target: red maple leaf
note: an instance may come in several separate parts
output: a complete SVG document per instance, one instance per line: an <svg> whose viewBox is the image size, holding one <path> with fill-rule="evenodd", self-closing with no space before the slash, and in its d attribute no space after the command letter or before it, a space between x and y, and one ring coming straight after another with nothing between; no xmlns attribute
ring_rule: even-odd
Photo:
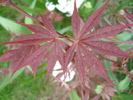
<svg viewBox="0 0 133 100"><path fill-rule="evenodd" d="M120 92L118 91L109 85L107 84L102 84L102 89L101 93L100 93L93 98L92 100L97 100L101 97L99 96L102 96L102 99L105 100L111 100L111 97L116 97L115 93L113 92Z"/></svg>
<svg viewBox="0 0 133 100"><path fill-rule="evenodd" d="M24 63L22 62L25 62L27 57L39 47L39 45L29 45L31 46L27 45L29 46L23 46L18 49L10 50L6 51L2 56L0 60L0 62L9 61L14 61L11 65L10 67L12 71L12 75L18 70L22 68L24 66L19 66ZM35 68L36 70L39 65L39 62L35 62L37 63L34 63L34 65L31 65L32 70L33 68L34 76L36 72Z"/></svg>
<svg viewBox="0 0 133 100"><path fill-rule="evenodd" d="M22 37L14 41L3 43L6 44L20 44L25 45L18 49L7 51L0 59L1 63L3 61L14 61L11 66L12 70L13 70L13 74L18 70L26 65L30 65L34 72L34 76L39 65L41 59L46 58L47 58L48 62L47 70L47 74L46 79L48 76L52 71L54 67L57 60L59 60L60 63L64 72L66 72L67 67L70 62L74 59L75 61L76 67L79 77L79 78L83 84L84 84L87 79L86 78L86 74L88 74L90 70L92 70L100 76L108 81L108 82L113 84L111 80L109 78L106 72L104 67L98 57L92 53L92 50L101 54L110 56L123 57L131 57L112 43L104 42L99 39L103 38L107 38L115 35L119 33L125 29L126 28L131 26L130 24L128 25L116 25L103 27L96 30L92 32L91 31L98 23L103 13L103 12L107 5L110 0L108 0L103 6L96 11L89 17L85 23L83 21L80 17L77 10L76 5L76 1L74 4L74 11L72 17L72 26L74 37L75 38L70 38L57 33L50 21L48 19L41 15L39 16L41 17L43 26L37 25L31 25L20 23L18 23L26 27L31 30L35 34L29 34ZM65 42L60 39L62 38L66 39L73 41L71 46L69 47ZM44 45L40 46L41 43L45 43Z"/></svg>
<svg viewBox="0 0 133 100"><path fill-rule="evenodd" d="M126 17L122 15L118 14L114 14L116 15L124 19L125 19L128 24L133 24L133 14L131 14L125 9L123 9L126 15ZM122 61L122 66L126 73L128 73L128 74L133 81L133 77L132 76L124 64L125 62L125 60ZM129 41L125 41L117 44L124 44L129 45L133 44L133 40L127 40ZM128 25L126 23L121 21L118 19L116 20L122 25ZM132 32L133 32L133 29L131 27L127 27L126 29ZM133 48L130 48L130 49L126 51L129 53L133 51ZM133 54L132 52L130 55L131 57ZM127 62L127 60L130 58L125 58Z"/></svg>
<svg viewBox="0 0 133 100"><path fill-rule="evenodd" d="M2 56L0 60L1 62L4 61L10 61L11 60L15 62L11 65L11 69L13 70L13 74L18 70L24 66L26 65L30 65L32 67L34 74L34 76L40 61L44 57L48 59L48 63L47 70L48 70L47 77L52 70L55 65L56 61L56 60L60 60L59 61L62 66L64 65L64 51L62 50L67 50L65 49L69 46L66 43L59 39L58 38L58 37L63 38L57 34L56 31L48 19L41 15L39 16L41 17L43 22L43 26L35 25L31 25L20 23L18 23L26 27L31 30L35 34L29 34L22 37L14 41L3 43L4 44L19 44L28 45L26 46L22 46L21 48L9 51ZM42 46L39 46L36 50L32 50L32 46L35 46L41 43L45 43L46 41L46 44ZM63 69L64 70L67 68L63 67ZM11 56L10 60L9 60L9 56ZM20 57L22 54L22 58ZM14 58L16 57L17 59Z"/></svg>
<svg viewBox="0 0 133 100"><path fill-rule="evenodd" d="M96 30L90 33L87 32L89 32L95 27L100 19L101 15L102 15L105 8L110 0L108 0L103 6L96 11L89 17L84 25L83 24L82 20L79 15L76 6L76 2L74 6L74 11L72 17L72 26L74 37L74 42L70 48L67 51L65 58L65 66L66 66L70 63L73 58L75 58L76 67L81 80L83 83L85 80L85 75L87 72L87 70L91 69L100 76L109 81L110 83L111 81L106 73L106 72L102 64L98 58L91 52L93 50L101 54L108 55L108 56L125 57L131 57L128 55L123 51L111 43L104 42L99 39L103 38L107 38L111 36L113 36L119 33L131 25L116 25L103 27ZM90 66L90 68L87 67Z"/></svg>
<svg viewBox="0 0 133 100"><path fill-rule="evenodd" d="M126 15L126 17L122 15L118 14L114 14L116 15L124 19L125 19L128 24L133 24L133 14L131 14L125 9L123 9ZM126 25L126 23L121 21L118 19L117 20L118 22L123 25ZM133 29L129 27L127 29L132 32L133 32Z"/></svg>

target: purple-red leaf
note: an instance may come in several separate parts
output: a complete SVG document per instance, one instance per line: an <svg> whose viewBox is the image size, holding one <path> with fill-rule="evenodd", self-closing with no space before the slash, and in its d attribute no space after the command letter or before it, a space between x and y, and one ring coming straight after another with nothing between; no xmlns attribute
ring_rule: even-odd
<svg viewBox="0 0 133 100"><path fill-rule="evenodd" d="M60 40L59 39L56 43L56 47L57 57L62 67L63 71L66 71L66 68L63 66L65 66L64 62L65 64L65 58L64 60L65 56L64 49L65 51L67 46L68 48L68 45L62 41Z"/></svg>
<svg viewBox="0 0 133 100"><path fill-rule="evenodd" d="M128 19L133 23L133 14L130 14L125 8L124 11L125 12Z"/></svg>
<svg viewBox="0 0 133 100"><path fill-rule="evenodd" d="M54 42L50 42L46 44L42 46L41 46L36 50L32 53L33 54L29 56L25 62L22 63L25 65L29 65L34 64L34 63L39 61L47 55L48 50L51 46L53 43Z"/></svg>
<svg viewBox="0 0 133 100"><path fill-rule="evenodd" d="M56 63L57 58L56 53L56 45L54 44L52 48L52 50L48 56L48 62L47 71L46 80L52 71Z"/></svg>
<svg viewBox="0 0 133 100"><path fill-rule="evenodd" d="M20 49L20 50L17 49L13 49L15 50L9 50L4 53L0 58L0 62L11 61L13 61L17 59L19 57L17 57L19 55L19 51L21 50L21 52L24 50ZM17 56L16 56L16 55L17 55Z"/></svg>
<svg viewBox="0 0 133 100"><path fill-rule="evenodd" d="M29 57L32 52L37 48L39 47L37 46L24 46L18 49L19 52L16 53L16 55L13 55L17 57L17 59L15 59L13 63L12 63L10 67L12 71L12 75L18 70L25 66L26 64L23 63L25 62L27 57Z"/></svg>
<svg viewBox="0 0 133 100"><path fill-rule="evenodd" d="M113 84L111 80L109 78L105 70L105 69L99 59L88 50L84 47L82 45L81 49L84 55L86 63L88 63L88 64L92 69L93 71L103 78L107 80L108 80L108 82Z"/></svg>
<svg viewBox="0 0 133 100"><path fill-rule="evenodd" d="M65 66L64 61L64 59L65 55L63 51L65 48L63 48L63 46L66 47L64 45L66 44L62 41L58 39L56 39L53 44L52 47L52 49L50 53L49 51L48 60L48 64L47 68L48 72L47 71L46 80L48 76L52 71L52 70L54 67L57 60L59 60L60 63L64 72L66 71L66 67L63 66Z"/></svg>
<svg viewBox="0 0 133 100"><path fill-rule="evenodd" d="M99 100L99 99L101 95L102 94L100 94L96 95L93 99L92 97L92 100Z"/></svg>
<svg viewBox="0 0 133 100"><path fill-rule="evenodd" d="M21 37L18 39L14 41L3 43L4 44L21 44L30 45L34 45L46 42L51 40L52 38L53 37L46 35L48 36L42 35L33 34L29 34L27 35L26 35L22 37Z"/></svg>
<svg viewBox="0 0 133 100"><path fill-rule="evenodd" d="M76 4L76 0L74 3L74 11L72 17L72 22L71 20L72 24L72 27L75 39L76 38L77 39L79 35L80 25L80 19L81 19L77 10Z"/></svg>
<svg viewBox="0 0 133 100"><path fill-rule="evenodd" d="M116 44L123 44L132 45L133 44L133 40L129 40L124 42L118 43Z"/></svg>
<svg viewBox="0 0 133 100"><path fill-rule="evenodd" d="M69 63L70 63L74 56L76 45L77 44L73 44L67 51L65 57L65 67L67 67Z"/></svg>
<svg viewBox="0 0 133 100"><path fill-rule="evenodd" d="M85 46L86 45L93 50L101 54L110 56L123 57L131 57L128 55L123 51L116 46L111 43L99 41L91 41L89 42L85 42Z"/></svg>
<svg viewBox="0 0 133 100"><path fill-rule="evenodd" d="M42 58L47 58L48 62L46 80L51 73L55 65L57 60L59 61L62 67L63 72L56 77L56 80L60 78L63 74L68 75L64 73L68 73L73 69L79 74L74 78L78 81L76 86L79 86L80 83L83 90L81 96L82 94L82 99L88 99L89 97L89 93L91 81L89 77L93 78L101 83L101 81L95 78L90 74L94 75L90 72L94 72L109 82L109 84L114 85L113 83L108 76L104 67L101 61L91 52L97 52L101 54L112 56L121 57L131 57L113 44L112 43L104 42L100 41L101 37L107 39L119 33L125 29L129 29L133 24L126 25L125 23L119 22L123 25L120 25L108 26L100 28L92 32L91 31L98 23L99 20L103 13L103 12L110 0L106 0L108 1L100 8L96 11L87 19L86 23L85 24L79 15L76 6L76 2L74 2L74 10L71 21L72 26L73 30L74 38L57 33L50 21L42 15L39 16L43 19L42 20L41 25L43 25L44 26L37 25L32 25L20 23L17 23L26 27L30 30L36 34L30 34L22 37L14 41L3 43L6 44L23 44L27 46L23 46L18 49L10 50L5 53L1 58L0 56L0 62L7 61L15 61L11 64L11 68L14 74L16 71L25 66L28 65L32 68L34 76L36 76L36 72ZM108 92L110 92L105 96L113 96L113 88L108 88ZM131 15L129 15L127 11L125 11L128 17L129 18L123 17L127 20L132 19L130 19ZM93 98L93 100L97 100L100 96L100 94L97 95L97 96ZM132 43L132 40L127 42L123 42L123 44L128 44ZM63 81L61 85L65 85L67 89L70 89ZM70 70L67 67L72 60L72 65L70 66ZM68 43L69 44L67 44L61 40L67 39ZM45 43L43 42L47 43L41 46L40 46L36 44ZM86 97L83 97L84 93ZM74 87L71 88L75 88L75 84ZM70 45L71 43L71 46L67 46ZM103 90L107 90L107 87L106 89ZM86 34L89 33L91 34ZM75 68L77 69L76 71Z"/></svg>
<svg viewBox="0 0 133 100"><path fill-rule="evenodd" d="M84 22L82 19L81 17L80 22L80 32L84 26L85 23ZM79 32L79 34L80 34L80 33Z"/></svg>
<svg viewBox="0 0 133 100"><path fill-rule="evenodd" d="M34 76L35 78L37 69L39 67L40 63L40 61L36 62L31 64L29 64L32 69Z"/></svg>
<svg viewBox="0 0 133 100"><path fill-rule="evenodd" d="M26 27L30 30L36 34L45 35L51 35L52 37L52 33L49 32L49 30L41 26L37 25L24 24L24 23L17 22L17 23Z"/></svg>
<svg viewBox="0 0 133 100"><path fill-rule="evenodd" d="M102 15L105 8L109 2L111 0L108 0L105 4L91 15L87 20L84 26L82 32L81 30L80 36L84 35L90 31L95 27L93 26L96 26L100 19L100 18Z"/></svg>
<svg viewBox="0 0 133 100"><path fill-rule="evenodd" d="M42 22L45 28L46 27L52 34L53 35L55 36L56 35L56 31L53 26L52 24L47 18L40 14L41 19L42 17Z"/></svg>
<svg viewBox="0 0 133 100"><path fill-rule="evenodd" d="M102 38L106 38L112 36L113 36L123 31L124 29L129 27L133 25L131 24L127 25L120 25L106 26L98 29L89 34L83 36L82 39L82 40L89 41L94 40L98 40Z"/></svg>
<svg viewBox="0 0 133 100"><path fill-rule="evenodd" d="M80 51L81 46L80 48L79 44L76 49L76 55L75 62L76 60L75 64L76 62L76 68L77 66L78 73L82 82L86 81L85 80L85 70L86 66L85 65L85 61L83 60L85 60L83 56L82 55L82 51Z"/></svg>

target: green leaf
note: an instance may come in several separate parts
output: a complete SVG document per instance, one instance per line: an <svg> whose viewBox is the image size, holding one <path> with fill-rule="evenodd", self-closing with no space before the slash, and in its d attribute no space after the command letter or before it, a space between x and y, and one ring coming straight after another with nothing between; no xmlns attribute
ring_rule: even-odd
<svg viewBox="0 0 133 100"><path fill-rule="evenodd" d="M103 86L101 85L97 85L96 89L95 90L96 93L99 94L102 92L103 88Z"/></svg>
<svg viewBox="0 0 133 100"><path fill-rule="evenodd" d="M112 97L112 100L133 100L133 94L121 93L119 93L116 98L114 97Z"/></svg>
<svg viewBox="0 0 133 100"><path fill-rule="evenodd" d="M133 43L132 45L130 45L118 44L117 46L124 51L127 50L131 49L133 47Z"/></svg>
<svg viewBox="0 0 133 100"><path fill-rule="evenodd" d="M122 91L126 90L129 85L131 81L131 80L127 75L123 80L119 82L118 86L118 90L121 91ZM132 73L133 71L133 70L131 71Z"/></svg>
<svg viewBox="0 0 133 100"><path fill-rule="evenodd" d="M91 1L90 3L89 1L85 3L84 6L87 8L92 8Z"/></svg>
<svg viewBox="0 0 133 100"><path fill-rule="evenodd" d="M112 100L122 100L118 98L114 98L113 96Z"/></svg>
<svg viewBox="0 0 133 100"><path fill-rule="evenodd" d="M44 14L44 10L40 9L31 9L31 8L20 5L18 5L18 7L28 13L31 13L35 15L38 15L38 11L40 14Z"/></svg>
<svg viewBox="0 0 133 100"><path fill-rule="evenodd" d="M103 15L103 17L104 17L112 13L116 13L123 8L128 5L128 3L132 0L123 0L123 2L119 4L116 8L116 9L113 10Z"/></svg>
<svg viewBox="0 0 133 100"><path fill-rule="evenodd" d="M25 33L31 33L31 31L30 31L26 28L23 26L16 23L15 22L1 16L0 17L0 25L1 25L8 31L12 31L14 33L24 32Z"/></svg>
<svg viewBox="0 0 133 100"><path fill-rule="evenodd" d="M33 0L21 0L22 2L30 5L31 4Z"/></svg>
<svg viewBox="0 0 133 100"><path fill-rule="evenodd" d="M79 96L78 95L76 90L74 90L68 94L70 95L69 96L70 100L81 100Z"/></svg>
<svg viewBox="0 0 133 100"><path fill-rule="evenodd" d="M58 4L58 0L48 0L48 2L52 2L54 4Z"/></svg>
<svg viewBox="0 0 133 100"><path fill-rule="evenodd" d="M114 74L111 70L107 70L107 72L110 78L114 83L116 85L118 85L118 81ZM105 60L104 59L104 64L107 69L109 69L109 67L111 64L109 61Z"/></svg>
<svg viewBox="0 0 133 100"><path fill-rule="evenodd" d="M59 33L64 34L64 33L69 31L72 30L71 26L68 26L60 30L58 30Z"/></svg>
<svg viewBox="0 0 133 100"><path fill-rule="evenodd" d="M32 19L31 19L27 17L25 19L25 23L28 24L33 24L33 23ZM29 8L34 9L36 4L36 1L38 0L33 0L33 1ZM31 15L33 14L31 13L27 13Z"/></svg>
<svg viewBox="0 0 133 100"><path fill-rule="evenodd" d="M46 6L44 4L47 2L45 1L42 2L38 1L37 0L36 7L42 9L44 13L44 9L46 9Z"/></svg>
<svg viewBox="0 0 133 100"><path fill-rule="evenodd" d="M14 80L24 71L25 67L19 70L14 74L12 78L10 77L12 73L11 72L8 74L3 78L1 83L0 84L0 90L1 90L10 83Z"/></svg>
<svg viewBox="0 0 133 100"><path fill-rule="evenodd" d="M37 78L41 78L41 76L46 75L47 71L45 70L36 75L36 77L32 77L24 81L21 85L22 86L23 86L33 81Z"/></svg>
<svg viewBox="0 0 133 100"><path fill-rule="evenodd" d="M123 32L123 33L116 35L116 38L120 39L118 40L126 41L131 39L133 35L132 33L127 32Z"/></svg>
<svg viewBox="0 0 133 100"><path fill-rule="evenodd" d="M123 93L121 94L120 95L123 100L133 100L133 94L129 94L125 93L126 94Z"/></svg>

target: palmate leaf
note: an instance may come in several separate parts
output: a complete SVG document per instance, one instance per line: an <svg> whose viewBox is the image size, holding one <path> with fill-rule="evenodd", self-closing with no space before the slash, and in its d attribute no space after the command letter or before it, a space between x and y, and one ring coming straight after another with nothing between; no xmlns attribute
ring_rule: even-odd
<svg viewBox="0 0 133 100"><path fill-rule="evenodd" d="M49 75L52 71L53 70L57 60L59 60L59 62L62 66L63 71L66 72L67 67L65 67L64 58L64 54L63 50L65 50L65 47L69 46L62 41L57 39L57 40L54 41L52 47L51 46L52 49L47 56L48 61L47 72L46 79L47 79Z"/></svg>
<svg viewBox="0 0 133 100"><path fill-rule="evenodd" d="M104 67L103 66L99 59L92 53L83 46L81 44L81 49L83 54L85 58L86 63L90 66L92 70L100 76L107 80L109 83L112 83L107 74Z"/></svg>
<svg viewBox="0 0 133 100"><path fill-rule="evenodd" d="M74 57L75 59L76 67L80 76L81 80L84 80L85 75L86 71L89 68L86 66L89 66L93 71L113 85L112 81L111 81L106 73L105 69L100 61L94 54L89 51L91 49L99 53L106 55L120 57L130 57L130 56L120 49L114 45L115 44L100 41L101 38L108 38L117 34L124 30L126 28L130 26L132 26L132 24L128 25L122 25L108 26L100 28L95 31L94 31L89 34L86 34L90 31L91 31L98 22L105 8L110 0L108 0L105 4L91 15L88 19L80 31L79 29L81 25L81 22L79 14L77 14L78 12L77 13L76 2L75 5L74 10L72 18L72 26L75 38L75 41L67 51L65 57L65 65L67 66Z"/></svg>
<svg viewBox="0 0 133 100"><path fill-rule="evenodd" d="M21 48L20 49L24 50L22 52L18 52L19 54L20 55L16 57L19 57L12 63L10 67L12 70L12 75L18 70L22 68L23 66L20 66L24 63L22 62L25 62L27 57L33 53L31 52L33 52L40 46L24 46ZM27 65L23 65L25 66Z"/></svg>
<svg viewBox="0 0 133 100"><path fill-rule="evenodd" d="M68 45L66 44L62 41L57 39L58 40L52 41L44 45L39 47L35 50L34 49L34 53L33 51L32 54L27 57L23 63L18 66L21 66L22 67L26 65L30 65L34 73L34 77L35 76L37 68L39 65L39 61L40 63L41 59L46 58L48 59L48 64L47 68L48 72L47 71L46 79L47 79L49 75L52 71L52 70L54 67L57 60L59 60L60 64L62 65L62 68L65 72L66 68L64 66L63 68L64 64L64 54L63 50L65 50Z"/></svg>
<svg viewBox="0 0 133 100"><path fill-rule="evenodd" d="M65 55L63 50L65 50L66 51L69 46L67 44L60 40L59 40L57 41L56 42L56 55L61 65L64 72L65 72L67 68L65 66Z"/></svg>
<svg viewBox="0 0 133 100"><path fill-rule="evenodd" d="M26 27L30 30L36 34L39 34L42 35L40 34L45 35L52 35L52 33L47 29L39 25L34 25L21 23L17 22L17 23Z"/></svg>
<svg viewBox="0 0 133 100"><path fill-rule="evenodd" d="M47 76L49 75L55 65L55 64L58 59L60 63L63 67L64 63L64 51L62 50L66 50L68 47L68 45L64 42L63 41L58 39L57 36L56 32L54 28L48 19L41 15L40 15L42 19L44 26L36 25L32 25L20 23L18 23L26 27L31 30L35 34L29 34L22 37L14 41L3 43L4 44L20 44L25 45L18 49L12 50L7 51L1 58L0 60L1 62L6 61L14 61L11 66L12 71L13 71L12 75L18 70L26 65L30 65L30 66L32 69L35 77L36 73L36 71L40 63L41 59L46 58L48 59L48 65L47 70L48 68L48 72ZM47 44L40 46L37 44L43 43L45 42ZM64 72L66 70L64 66L63 68ZM37 45L37 48L35 49L32 47L36 47ZM47 27L44 27L45 26ZM51 49L53 50L50 50Z"/></svg>
<svg viewBox="0 0 133 100"><path fill-rule="evenodd" d="M45 17L42 15L39 16L42 18L42 22L44 26L45 27L55 36L56 35L56 31L53 26L51 22Z"/></svg>
<svg viewBox="0 0 133 100"><path fill-rule="evenodd" d="M1 58L0 56L0 62L9 61L14 61L11 65L10 67L12 71L12 75L18 70L22 68L22 67L26 65L20 66L24 63L22 62L25 62L27 57L31 54L33 54L31 53L35 51L33 50L36 50L39 46L40 45L36 45L34 46L23 46L18 49L12 50L7 51Z"/></svg>
<svg viewBox="0 0 133 100"><path fill-rule="evenodd" d="M110 56L123 57L131 57L128 55L120 49L111 43L104 42L100 41L91 41L89 42L84 42L84 44L88 46L88 47L101 54Z"/></svg>
<svg viewBox="0 0 133 100"><path fill-rule="evenodd" d="M126 19L131 21L133 24L133 14L129 13L125 8L124 11L126 14L127 18Z"/></svg>
<svg viewBox="0 0 133 100"><path fill-rule="evenodd" d="M49 75L52 71L56 63L56 51L57 53L56 48L56 43L55 43L52 48L52 50L49 54L48 57L48 61L47 72L46 79L47 79Z"/></svg>
<svg viewBox="0 0 133 100"><path fill-rule="evenodd" d="M11 61L13 61L17 59L19 54L19 50L21 52L24 50L20 49L15 49L13 50L9 50L4 53L0 58L0 62Z"/></svg>
<svg viewBox="0 0 133 100"><path fill-rule="evenodd" d="M96 11L89 17L84 25L83 30L82 28L80 35L79 33L80 36L84 35L90 31L97 25L99 21L101 16L102 16L103 12L110 0L106 0L108 1L100 8Z"/></svg>
<svg viewBox="0 0 133 100"><path fill-rule="evenodd" d="M126 17L122 15L118 14L114 14L126 20L127 23L132 24L133 24L133 14L131 14L125 9L123 9L126 15ZM126 25L126 23L117 19L118 22L123 25ZM133 29L130 27L127 28L127 29L132 32L133 32Z"/></svg>
<svg viewBox="0 0 133 100"><path fill-rule="evenodd" d="M73 58L74 56L76 45L77 44L73 44L67 51L65 55L65 67L67 67Z"/></svg>
<svg viewBox="0 0 133 100"><path fill-rule="evenodd" d="M85 70L87 70L86 67L87 66L85 60L85 58L81 49L80 45L77 45L76 51L76 55L75 60L78 72L79 76L81 77L81 81L84 82L85 80L85 74L86 74Z"/></svg>
<svg viewBox="0 0 133 100"><path fill-rule="evenodd" d="M98 100L100 98L101 94L96 95L93 99L92 97L92 100Z"/></svg>
<svg viewBox="0 0 133 100"><path fill-rule="evenodd" d="M124 29L130 27L128 26L132 26L132 24L128 24L130 25L115 25L102 27L96 30L89 34L84 35L81 39L89 42L89 41L93 40L92 41L96 40L100 40L102 38L107 38L115 35L123 31Z"/></svg>
<svg viewBox="0 0 133 100"><path fill-rule="evenodd" d="M35 77L36 77L36 73L38 68L40 64L40 61L37 61L31 64L28 65L31 67L31 68L33 72L34 76Z"/></svg>
<svg viewBox="0 0 133 100"><path fill-rule="evenodd" d="M33 71L35 77L36 71L39 65L41 60L44 58L46 58L48 62L46 80L51 73L55 65L57 60L59 61L62 67L61 69L64 71L63 74L69 71L68 66L70 62L73 62L74 64L72 68L76 68L79 77L78 81L81 81L77 84L81 83L81 87L84 89L90 88L89 84L90 82L88 75L92 74L88 72L93 72L97 74L101 77L103 78L111 84L114 85L108 76L104 67L102 63L98 58L98 57L91 52L92 51L98 52L98 53L111 56L122 57L130 57L130 56L113 44L111 43L104 42L99 39L104 38L106 39L117 34L127 28L133 25L132 24L126 25L127 24L122 25L108 26L101 28L98 29L92 32L90 32L98 23L99 20L103 13L103 12L110 0L107 0L107 1L102 7L97 10L89 17L85 23L83 21L79 15L76 6L76 1L74 4L74 11L73 13L71 22L73 30L74 38L70 38L69 36L64 36L61 34L56 32L56 31L53 26L48 19L41 15L40 16L42 19L41 25L27 25L29 24L17 23L26 27L34 33L35 34L29 34L22 37L14 41L3 43L6 44L19 44L23 45L20 48L12 50L7 51L0 59L0 62L5 61L13 61L12 65L11 63L11 68L13 72L12 74L13 74L18 70L26 65L30 65ZM67 44L61 40L63 39L61 38L65 39L71 43ZM89 93L89 90L84 90L87 91L85 94ZM44 43L44 45L40 46L40 43ZM69 44L70 46L67 45Z"/></svg>
<svg viewBox="0 0 133 100"><path fill-rule="evenodd" d="M76 40L79 36L78 37L79 34L78 33L80 30L80 19L81 19L78 13L76 5L76 1L74 4L74 10L71 21L73 31L75 39L76 37Z"/></svg>
<svg viewBox="0 0 133 100"><path fill-rule="evenodd" d="M53 38L49 36L42 35L34 34L30 34L26 35L14 41L3 43L4 44L21 44L30 45L34 45L46 42L51 41Z"/></svg>
<svg viewBox="0 0 133 100"><path fill-rule="evenodd" d="M47 29L38 25L31 25L19 23L20 24L26 27L35 33L36 34L29 34L22 37L14 41L3 43L4 44L21 44L30 45L34 45L42 43L53 40L53 37L54 39L55 35L53 35L56 34L55 32L54 34L53 33Z"/></svg>
<svg viewBox="0 0 133 100"><path fill-rule="evenodd" d="M78 71L80 78L83 83L85 82L85 73L87 73L86 71L90 69L90 68L87 67L90 66L92 70L100 76L107 80L113 85L112 81L111 81L106 73L105 69L99 59L84 46L84 45L80 43L75 45L76 54L75 59L76 67ZM74 51L72 47L71 49L68 50L70 54L69 57L66 52L66 57L65 62L67 58L68 59L71 60L74 56L74 54L71 54L70 51L72 52Z"/></svg>
<svg viewBox="0 0 133 100"><path fill-rule="evenodd" d="M14 41L3 43L4 44L21 44L30 45L34 45L46 42L51 41L55 38L57 34L56 35L56 31L48 19L41 15L40 16L42 19L42 24L46 27L43 27L39 25L32 25L20 23L17 24L20 24L26 27L30 30L36 34L32 34L26 35Z"/></svg>

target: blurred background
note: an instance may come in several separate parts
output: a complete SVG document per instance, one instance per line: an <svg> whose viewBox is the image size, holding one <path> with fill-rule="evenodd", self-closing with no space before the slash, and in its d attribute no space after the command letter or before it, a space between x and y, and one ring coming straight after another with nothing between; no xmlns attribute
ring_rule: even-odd
<svg viewBox="0 0 133 100"><path fill-rule="evenodd" d="M23 68L16 72L12 78L10 78L11 73L7 73L11 70L7 68L10 66L10 62L1 62L0 65L0 100L80 100L80 98L76 90L72 90L69 94L65 88L62 88L57 91L56 92L57 88L56 84L58 83L52 83L52 85L49 78L45 84L44 81L46 72L45 68L47 64L44 59L42 66L41 64L38 69L36 78L35 76L34 78L31 69L27 66ZM58 32L62 34L66 34L70 36L74 36L72 35L71 22L71 18L73 11L73 0L12 0L12 1L15 5L36 18L36 19L41 20L37 13L39 13L43 14L46 17L52 22L55 28ZM32 33L29 30L13 22L20 22L30 24L37 24L30 19L20 13L14 9L10 7L6 7L0 6L0 42L1 43L14 40L24 35ZM115 19L119 19L123 22L125 20L113 14L116 13L125 16L123 9L127 9L129 12L133 14L133 0L111 0L111 1L105 10L103 15L99 23L96 27L97 28L110 25L115 25L120 23ZM104 4L106 0L77 0L77 5L79 12L80 15L84 21L95 11L99 8ZM118 83L122 81L126 83L125 89L123 89L121 93L116 93L116 95L120 97L112 98L112 100L133 100L133 84L130 79L126 77L126 74L122 74L124 73L118 71L111 74L118 80ZM131 40L133 39L133 32L127 31L125 31L120 34L116 36L120 41L124 41ZM1 56L6 50L18 48L17 47L17 45L1 45L0 43L0 54ZM133 47L133 45L117 45L123 50L127 50ZM133 60L131 58L127 63L127 65L130 72L133 68ZM104 65L109 66L108 62L106 60ZM68 84L71 83L72 80L73 79L69 80ZM120 60L118 59L114 57L113 60ZM94 96L96 95L95 93Z"/></svg>

